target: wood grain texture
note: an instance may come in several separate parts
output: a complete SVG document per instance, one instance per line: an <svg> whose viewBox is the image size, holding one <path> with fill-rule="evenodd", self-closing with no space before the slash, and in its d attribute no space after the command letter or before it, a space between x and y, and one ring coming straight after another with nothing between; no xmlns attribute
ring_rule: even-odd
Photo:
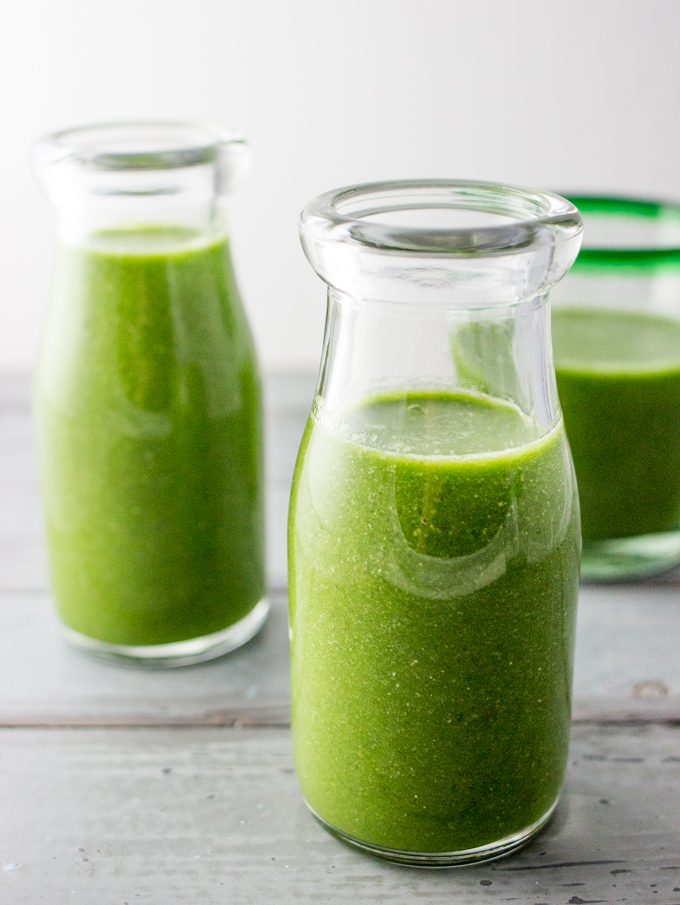
<svg viewBox="0 0 680 905"><path fill-rule="evenodd" d="M126 668L92 659L67 645L62 639L52 602L46 594L0 595L0 726L138 726L284 725L290 724L287 611L285 593L272 593L270 618L256 638L228 656L196 666L170 670Z"/></svg>
<svg viewBox="0 0 680 905"><path fill-rule="evenodd" d="M579 602L574 689L574 720L667 720L680 721L680 585L674 582L605 586L582 586Z"/></svg>
<svg viewBox="0 0 680 905"><path fill-rule="evenodd" d="M288 725L290 717L287 616L286 591L273 592L271 616L260 634L241 649L219 660L179 670L133 670L93 660L65 645L49 594L0 592L0 726L153 726L166 725L199 726L222 725ZM574 718L578 721L680 721L680 607L674 587L583 589L579 617L574 695Z"/></svg>
<svg viewBox="0 0 680 905"><path fill-rule="evenodd" d="M177 729L0 730L0 742L0 901L9 905L93 905L221 903L232 905L310 902L389 902L395 905L424 901L490 905L504 901L527 905L595 902L670 905L680 902L680 812L677 795L680 784L680 728L576 726L567 783L557 815L544 834L518 855L479 867L448 871L422 871L389 865L355 851L332 838L314 822L300 801L287 730Z"/></svg>

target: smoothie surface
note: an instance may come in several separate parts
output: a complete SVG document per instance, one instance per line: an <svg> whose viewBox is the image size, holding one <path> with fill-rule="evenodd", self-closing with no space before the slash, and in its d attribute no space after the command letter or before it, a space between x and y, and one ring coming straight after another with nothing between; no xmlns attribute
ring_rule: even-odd
<svg viewBox="0 0 680 905"><path fill-rule="evenodd" d="M322 413L310 419L300 452L291 502L290 543L293 727L296 766L302 790L311 807L332 826L360 840L401 851L453 852L490 844L530 826L551 808L559 792L567 757L574 622L578 577L579 525L573 473L561 422L546 436L511 404L469 393L407 391L371 398L334 423Z"/></svg>
<svg viewBox="0 0 680 905"><path fill-rule="evenodd" d="M586 370L594 373L642 375L671 370L676 371L680 366L680 321L652 314L596 309L558 307L553 310L552 319L554 356L561 370Z"/></svg>

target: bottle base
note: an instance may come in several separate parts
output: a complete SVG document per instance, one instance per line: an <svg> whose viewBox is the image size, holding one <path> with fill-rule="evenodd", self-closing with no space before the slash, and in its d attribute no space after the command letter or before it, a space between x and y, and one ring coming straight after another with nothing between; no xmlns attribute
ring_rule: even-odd
<svg viewBox="0 0 680 905"><path fill-rule="evenodd" d="M581 578L586 581L603 582L610 582L640 579L662 573L680 565L680 530L634 537L599 541L584 541L581 565Z"/></svg>
<svg viewBox="0 0 680 905"><path fill-rule="evenodd" d="M428 852L406 851L384 847L360 840L338 829L320 817L303 797L303 801L313 816L327 831L340 840L367 853L392 862L412 867L429 868L449 868L477 864L507 856L525 845L544 828L552 816L558 803L559 797L543 816L526 828L493 843L478 847L454 852Z"/></svg>
<svg viewBox="0 0 680 905"><path fill-rule="evenodd" d="M171 668L192 665L219 657L240 647L252 638L262 628L270 609L270 602L264 597L246 616L226 629L201 637L165 644L142 646L120 645L97 640L65 626L63 632L66 639L73 646L93 657L126 666L148 668Z"/></svg>

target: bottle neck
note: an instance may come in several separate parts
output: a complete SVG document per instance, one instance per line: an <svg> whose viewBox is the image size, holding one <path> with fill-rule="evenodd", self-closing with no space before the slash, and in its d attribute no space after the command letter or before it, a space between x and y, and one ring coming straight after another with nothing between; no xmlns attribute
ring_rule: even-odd
<svg viewBox="0 0 680 905"><path fill-rule="evenodd" d="M212 235L226 231L225 200L216 194L214 167L205 165L178 169L102 171L72 168L57 169L48 183L49 193L57 212L57 229L60 240L69 244L80 244L95 236L114 232L156 229L183 231L188 235Z"/></svg>
<svg viewBox="0 0 680 905"><path fill-rule="evenodd" d="M101 233L167 230L202 236L224 233L224 197L240 182L248 168L250 156L243 134L218 126L176 122L145 122L141 121L79 127L48 135L34 146L34 160L39 178L58 212L58 231L62 241L79 243Z"/></svg>
<svg viewBox="0 0 680 905"><path fill-rule="evenodd" d="M409 390L462 393L490 397L512 403L544 433L553 427L560 414L553 362L550 328L550 309L547 293L511 305L469 309L374 301L358 299L329 288L325 336L318 390L318 404L325 417L335 421L369 398L396 391Z"/></svg>

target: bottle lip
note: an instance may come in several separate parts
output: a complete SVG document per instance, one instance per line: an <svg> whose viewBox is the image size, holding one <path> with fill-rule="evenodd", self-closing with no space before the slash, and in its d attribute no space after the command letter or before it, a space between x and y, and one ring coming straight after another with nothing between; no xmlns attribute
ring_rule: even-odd
<svg viewBox="0 0 680 905"><path fill-rule="evenodd" d="M359 184L324 193L311 201L301 212L300 231L304 244L323 242L339 242L386 254L415 254L436 257L486 257L526 252L530 248L540 245L553 245L576 238L584 229L580 213L572 202L551 192L494 182L446 179L420 179Z"/></svg>
<svg viewBox="0 0 680 905"><path fill-rule="evenodd" d="M37 142L34 150L36 161L40 164L68 162L72 164L97 170L153 170L189 167L218 161L226 145L247 145L242 131L218 125L177 121L122 121L75 127L51 133Z"/></svg>

